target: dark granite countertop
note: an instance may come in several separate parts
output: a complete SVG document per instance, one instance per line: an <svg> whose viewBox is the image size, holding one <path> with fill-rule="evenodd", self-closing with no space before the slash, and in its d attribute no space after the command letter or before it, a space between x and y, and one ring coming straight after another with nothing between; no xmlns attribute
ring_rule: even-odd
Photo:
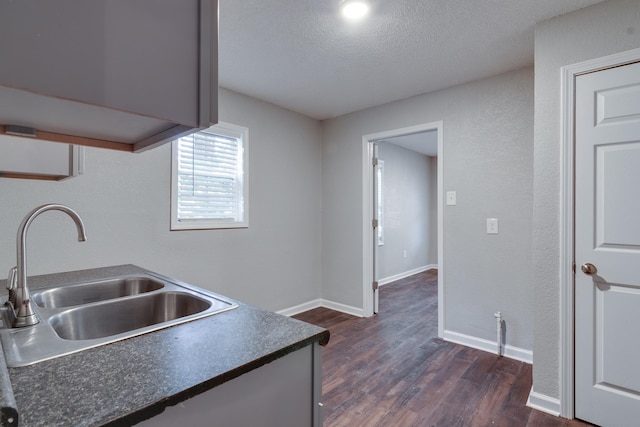
<svg viewBox="0 0 640 427"><path fill-rule="evenodd" d="M20 426L71 426L130 425L158 414L167 406L171 406L315 342L325 345L329 338L328 330L244 304L238 302L239 308L147 334L24 367L8 369L20 419ZM124 265L98 269L31 277L28 284L31 290L62 284L148 271L132 265Z"/></svg>

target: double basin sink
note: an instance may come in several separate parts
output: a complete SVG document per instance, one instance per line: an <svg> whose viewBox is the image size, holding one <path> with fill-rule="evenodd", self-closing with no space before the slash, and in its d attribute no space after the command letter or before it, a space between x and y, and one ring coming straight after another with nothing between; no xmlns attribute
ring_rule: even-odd
<svg viewBox="0 0 640 427"><path fill-rule="evenodd" d="M9 318L3 308L0 335L8 367L24 366L121 340L212 315L236 308L236 304L211 293L154 273L147 272L138 274L120 276L107 279L73 284L31 292L31 299L41 320L37 325L20 328L8 328Z"/></svg>

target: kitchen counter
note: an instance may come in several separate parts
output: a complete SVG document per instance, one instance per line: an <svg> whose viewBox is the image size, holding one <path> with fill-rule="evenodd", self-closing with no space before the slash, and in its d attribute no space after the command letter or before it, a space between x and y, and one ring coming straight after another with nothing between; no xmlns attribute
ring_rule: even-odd
<svg viewBox="0 0 640 427"><path fill-rule="evenodd" d="M235 309L147 334L24 367L8 369L20 419L20 426L72 426L131 425L159 414L167 407L175 405L311 344L318 343L325 345L330 337L327 330L238 302L239 306ZM149 271L132 265L119 266L40 276L29 277L30 290L127 274L145 273ZM0 297L6 301L6 294Z"/></svg>

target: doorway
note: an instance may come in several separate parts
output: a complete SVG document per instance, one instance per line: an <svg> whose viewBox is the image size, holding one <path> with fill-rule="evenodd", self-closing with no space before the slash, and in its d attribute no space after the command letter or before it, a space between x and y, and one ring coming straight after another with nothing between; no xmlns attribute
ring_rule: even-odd
<svg viewBox="0 0 640 427"><path fill-rule="evenodd" d="M437 267L437 131L433 130L375 141L377 163L374 167L374 210L377 210L377 238L374 242L374 279L381 286L412 275ZM374 299L374 313L378 311Z"/></svg>
<svg viewBox="0 0 640 427"><path fill-rule="evenodd" d="M377 231L374 227L376 218L376 210L374 206L376 199L375 188L377 171L372 159L374 155L376 142L390 140L397 142L410 140L409 136L424 133L432 134L436 146L433 154L437 154L437 228L438 300L438 332L441 337L444 330L444 289L443 222L442 190L443 162L443 121L430 123L397 129L363 136L362 156L363 166L363 288L363 312L365 316L372 316L376 310L377 300L376 253L378 239L379 237ZM424 151L427 147L414 147L413 151ZM427 144L428 140L424 138L422 143Z"/></svg>

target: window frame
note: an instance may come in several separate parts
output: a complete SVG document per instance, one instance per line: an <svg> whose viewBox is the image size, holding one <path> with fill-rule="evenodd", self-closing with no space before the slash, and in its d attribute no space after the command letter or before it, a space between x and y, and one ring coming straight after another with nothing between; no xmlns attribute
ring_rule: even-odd
<svg viewBox="0 0 640 427"><path fill-rule="evenodd" d="M221 121L216 124L198 132L207 132L240 139L242 146L242 185L241 193L242 195L242 220L232 219L200 219L178 220L178 139L171 142L171 210L170 231L193 230L226 229L249 228L249 128Z"/></svg>

